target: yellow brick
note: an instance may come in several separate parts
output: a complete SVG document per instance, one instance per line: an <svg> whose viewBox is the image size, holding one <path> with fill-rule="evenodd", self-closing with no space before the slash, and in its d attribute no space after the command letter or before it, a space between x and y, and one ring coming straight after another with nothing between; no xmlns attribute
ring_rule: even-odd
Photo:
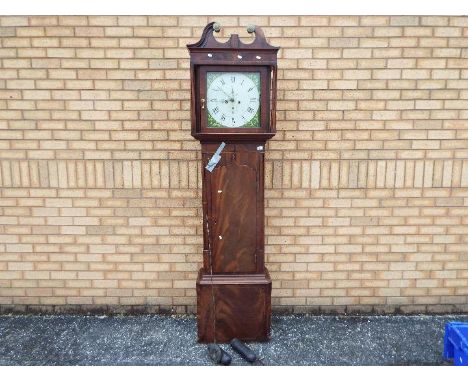
<svg viewBox="0 0 468 382"><path fill-rule="evenodd" d="M464 32L467 18L443 16L72 16L22 17L0 17L0 33L4 38L0 123L1 247L6 262L0 263L0 286L8 286L0 302L23 304L160 304L179 308L196 305L194 285L201 260L202 234L200 145L190 137L190 90L188 53L185 45L197 41L205 24L215 19L223 25L222 37L236 32L248 41L244 25L252 23L262 27L271 44L280 46L277 136L266 147L266 257L274 282L274 304L298 306L378 305L463 304L466 261L460 257L466 250L466 188L468 184L468 163L464 158L466 122Z"/></svg>

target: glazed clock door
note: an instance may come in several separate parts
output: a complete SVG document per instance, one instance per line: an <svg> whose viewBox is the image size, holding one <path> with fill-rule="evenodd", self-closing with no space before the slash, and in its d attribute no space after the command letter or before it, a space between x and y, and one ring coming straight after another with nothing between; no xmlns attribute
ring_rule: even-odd
<svg viewBox="0 0 468 382"><path fill-rule="evenodd" d="M270 86L267 77L266 67L242 67L218 66L216 67L200 67L198 93L200 110L199 121L202 132L211 134L222 133L256 133L265 131L269 123L269 115L268 111Z"/></svg>
<svg viewBox="0 0 468 382"><path fill-rule="evenodd" d="M257 209L258 172L255 165L253 166L248 163L241 163L240 159L248 154L237 153L233 158L232 153L224 153L220 163L211 174L211 207L212 219L211 232L213 273L254 273L257 269L257 226L258 222Z"/></svg>

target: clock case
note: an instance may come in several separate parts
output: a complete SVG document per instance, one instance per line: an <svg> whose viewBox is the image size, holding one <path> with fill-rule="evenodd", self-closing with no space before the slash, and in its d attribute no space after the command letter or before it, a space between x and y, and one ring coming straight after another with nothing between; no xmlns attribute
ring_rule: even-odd
<svg viewBox="0 0 468 382"><path fill-rule="evenodd" d="M249 44L243 44L235 33L224 43L218 42L213 35L215 23L210 23L205 27L200 41L187 46L190 53L192 136L201 141L202 157L203 258L203 267L199 270L196 287L197 293L197 321L199 342L228 342L235 337L245 341L264 341L269 339L271 314L271 279L264 263L264 155L266 142L276 134L276 107L277 59L278 48L268 44L261 29L255 26L255 40ZM259 71L261 84L260 105L261 111L260 128L207 128L207 106L203 110L201 98L206 98L206 73L210 71L222 71L231 72ZM218 163L211 173L205 167L222 142L226 143Z"/></svg>

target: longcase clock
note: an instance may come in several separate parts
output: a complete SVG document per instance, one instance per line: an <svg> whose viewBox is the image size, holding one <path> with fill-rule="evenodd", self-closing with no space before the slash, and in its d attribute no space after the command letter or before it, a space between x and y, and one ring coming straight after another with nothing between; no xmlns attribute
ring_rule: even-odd
<svg viewBox="0 0 468 382"><path fill-rule="evenodd" d="M247 32L256 34L253 42L248 44L242 42L234 33L226 43L219 43L212 34L221 28L215 23L210 23L205 28L199 42L187 46L190 51L192 136L201 142L202 159L203 239L203 266L199 272L197 282L197 310L198 338L200 342L227 342L234 338L250 341L268 340L270 333L271 301L271 279L264 263L264 155L266 142L275 135L277 53L279 48L269 45L259 27L249 26Z"/></svg>

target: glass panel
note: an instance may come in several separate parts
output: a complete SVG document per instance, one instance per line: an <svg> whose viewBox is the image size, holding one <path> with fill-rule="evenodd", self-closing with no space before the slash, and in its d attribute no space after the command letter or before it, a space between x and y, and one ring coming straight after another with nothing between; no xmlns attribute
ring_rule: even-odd
<svg viewBox="0 0 468 382"><path fill-rule="evenodd" d="M260 102L261 93L260 78L260 72L207 72L207 124L208 128L260 128L261 124L260 117L261 113Z"/></svg>

